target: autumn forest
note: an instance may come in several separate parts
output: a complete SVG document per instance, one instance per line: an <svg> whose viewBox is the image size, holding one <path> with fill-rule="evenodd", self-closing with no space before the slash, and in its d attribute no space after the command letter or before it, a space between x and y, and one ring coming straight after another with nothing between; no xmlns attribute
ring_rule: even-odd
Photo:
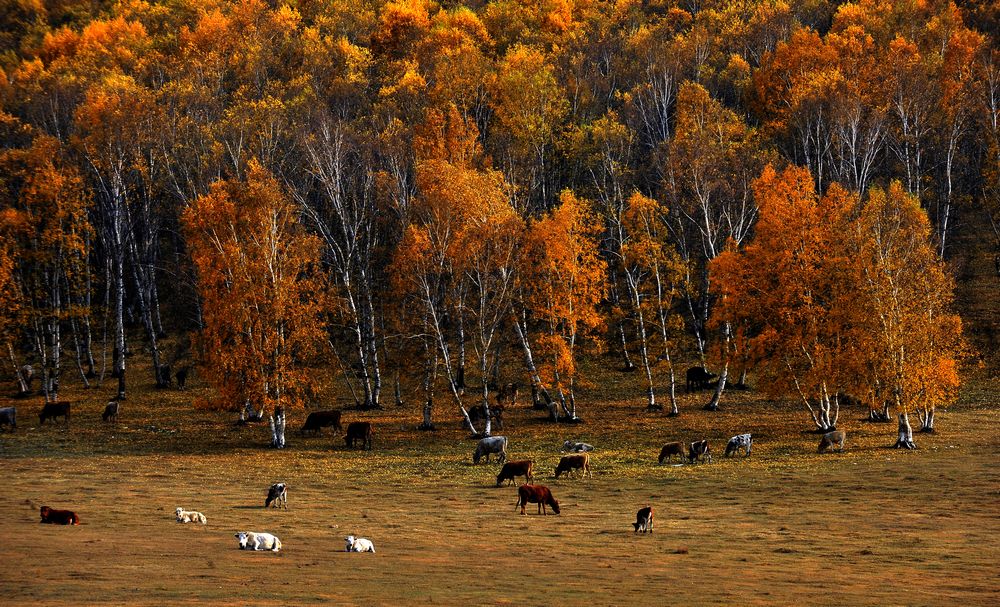
<svg viewBox="0 0 1000 607"><path fill-rule="evenodd" d="M0 329L6 370L25 388L29 363L48 402L59 400L59 384L113 381L121 400L138 384L167 385L177 370L191 368L214 389L196 407L266 413L316 407L325 381L366 410L404 402L419 414L424 428L459 419L475 434L490 435L497 407L516 385L555 421L587 418L576 393L589 384L583 359L634 372L645 391L635 410L684 415L677 396L691 367L713 373L703 406L717 409L728 391L749 386L799 404L803 423L819 431L833 430L845 401L867 405L871 418L933 430L935 409L956 399L963 368L977 357L954 306L955 278L947 262L963 229L1000 242L1000 59L997 8L989 2L776 0L702 1L502 0L464 3L421 0L53 0L18 0L0 9ZM913 446L912 436L901 430L897 446Z"/></svg>

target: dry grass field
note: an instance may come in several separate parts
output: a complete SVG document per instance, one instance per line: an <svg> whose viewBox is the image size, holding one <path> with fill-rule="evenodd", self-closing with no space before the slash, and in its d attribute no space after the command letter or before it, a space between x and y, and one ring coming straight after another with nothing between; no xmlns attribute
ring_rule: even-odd
<svg viewBox="0 0 1000 607"><path fill-rule="evenodd" d="M889 450L895 427L861 423L862 411L843 411L840 426L849 433L845 453L819 455L804 412L792 405L767 402L754 393L729 393L719 413L699 410L705 395L684 395L680 418L642 412L634 376L594 368L598 386L580 400L585 424L572 427L547 423L523 404L506 419L512 457L536 460L537 482L549 485L564 508L561 516L517 515L514 487L494 488L496 464L471 465L472 442L453 420L431 433L417 432L417 407L393 408L371 414L345 410L345 421L371 418L377 427L373 452L347 451L340 436L300 437L290 430L287 450L268 450L265 427L234 427L232 415L195 411L190 403L204 387L185 392L138 390L125 402L119 424L101 424L101 391L66 391L75 408L70 427L37 423L38 400L17 400L20 428L0 435L4 496L0 503L0 595L4 604L358 604L622 604L1000 605L1000 502L998 381L984 371L969 384L960 403L939 414L937 435L919 435L917 452ZM571 438L594 443L594 479L551 479L562 441ZM712 465L656 465L662 442L709 437L716 457ZM233 534L242 529L278 534L285 546L280 554L239 551ZM75 509L82 519L79 527L38 525L38 506ZM749 459L721 457L726 437L746 430L755 433L754 452ZM267 485L280 479L290 484L288 512L262 509ZM656 508L655 534L637 537L631 527L636 509L648 503ZM377 554L346 554L343 539L349 533L373 539ZM172 512L177 505L206 513L208 525L176 525ZM454 419L453 409L442 403L438 419ZM301 425L302 413L290 416L289 429Z"/></svg>

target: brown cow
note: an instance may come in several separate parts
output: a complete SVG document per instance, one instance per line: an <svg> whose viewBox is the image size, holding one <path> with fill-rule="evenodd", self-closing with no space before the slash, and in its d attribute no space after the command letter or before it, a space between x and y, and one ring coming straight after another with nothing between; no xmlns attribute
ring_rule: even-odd
<svg viewBox="0 0 1000 607"><path fill-rule="evenodd" d="M581 454L563 456L560 461L555 471L555 477L558 478L563 471L568 474L574 470L581 470L584 477L589 473L592 479L592 473L589 464L589 453L583 453Z"/></svg>
<svg viewBox="0 0 1000 607"><path fill-rule="evenodd" d="M353 448L355 441L360 440L364 449L372 450L372 441L373 431L371 422L352 422L348 425L345 440L346 445Z"/></svg>
<svg viewBox="0 0 1000 607"><path fill-rule="evenodd" d="M659 464L663 464L665 459L669 462L674 454L678 456L683 462L685 453L684 445L680 442L671 442L663 445L659 455Z"/></svg>
<svg viewBox="0 0 1000 607"><path fill-rule="evenodd" d="M521 515L525 515L525 508L528 503L538 503L538 513L547 515L546 505L550 506L556 515L560 514L559 502L554 499L548 487L539 485L532 485L526 484L518 487L518 500L514 508L520 507L521 511Z"/></svg>
<svg viewBox="0 0 1000 607"><path fill-rule="evenodd" d="M497 476L496 486L499 487L504 480L508 480L508 484L513 483L516 485L515 477L524 475L526 483L530 483L533 479L533 461L529 460L516 461L506 462Z"/></svg>
<svg viewBox="0 0 1000 607"><path fill-rule="evenodd" d="M832 431L823 435L818 448L818 453L824 453L835 445L837 446L837 451L842 452L847 434L843 431Z"/></svg>
<svg viewBox="0 0 1000 607"><path fill-rule="evenodd" d="M696 463L700 457L704 461L712 462L712 457L707 439L691 442L688 457L690 463Z"/></svg>
<svg viewBox="0 0 1000 607"><path fill-rule="evenodd" d="M43 408L39 414L40 425L44 423L46 419L52 418L54 422L56 417L64 417L64 421L68 424L70 417L70 403L66 402L61 403L48 403L44 404Z"/></svg>
<svg viewBox="0 0 1000 607"><path fill-rule="evenodd" d="M79 525L79 519L76 513L66 510L59 510L53 509L47 506L42 506L40 509L41 518L40 523L67 525Z"/></svg>
<svg viewBox="0 0 1000 607"><path fill-rule="evenodd" d="M653 510L650 505L639 510L636 515L637 519L635 523L633 523L634 528L634 532L640 532L638 531L653 533Z"/></svg>
<svg viewBox="0 0 1000 607"><path fill-rule="evenodd" d="M341 419L341 410L328 410L326 411L316 411L309 414L303 426L299 432L303 434L307 431L312 431L318 435L323 427L332 427L335 432L342 432Z"/></svg>

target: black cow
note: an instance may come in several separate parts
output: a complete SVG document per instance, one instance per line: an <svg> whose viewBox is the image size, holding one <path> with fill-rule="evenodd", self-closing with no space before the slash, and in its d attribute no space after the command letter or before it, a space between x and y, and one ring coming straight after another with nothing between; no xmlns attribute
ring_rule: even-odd
<svg viewBox="0 0 1000 607"><path fill-rule="evenodd" d="M0 408L0 427L7 425L11 426L12 430L16 430L16 407L7 407L3 408Z"/></svg>
<svg viewBox="0 0 1000 607"><path fill-rule="evenodd" d="M118 401L109 401L102 415L102 421L106 422L111 421L117 422L119 410L120 406Z"/></svg>
<svg viewBox="0 0 1000 607"><path fill-rule="evenodd" d="M328 410L326 411L316 411L309 414L300 432L312 431L318 435L320 430L325 427L332 427L336 433L342 431L341 420L341 410Z"/></svg>
<svg viewBox="0 0 1000 607"><path fill-rule="evenodd" d="M177 370L175 377L178 389L184 390L185 388L186 381L189 373L190 367L184 366Z"/></svg>
<svg viewBox="0 0 1000 607"><path fill-rule="evenodd" d="M718 375L708 372L706 368L702 367L692 367L686 370L686 391L699 390L708 388L710 382Z"/></svg>
<svg viewBox="0 0 1000 607"><path fill-rule="evenodd" d="M43 408L39 414L40 425L44 423L46 419L52 418L54 422L56 417L64 417L64 421L68 424L70 417L70 403L66 402L62 403L48 403L44 404Z"/></svg>
<svg viewBox="0 0 1000 607"><path fill-rule="evenodd" d="M172 372L170 364L163 364L159 366L159 371L157 383L158 388L170 387L171 383Z"/></svg>

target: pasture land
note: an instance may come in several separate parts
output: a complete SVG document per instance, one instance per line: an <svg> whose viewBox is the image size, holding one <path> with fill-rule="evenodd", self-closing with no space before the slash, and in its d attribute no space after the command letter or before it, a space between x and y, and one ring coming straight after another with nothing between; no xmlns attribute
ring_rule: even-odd
<svg viewBox="0 0 1000 607"><path fill-rule="evenodd" d="M0 434L4 497L0 502L0 603L45 605L126 604L378 604L661 605L665 604L1000 605L1000 415L996 407L1000 383L984 372L965 391L961 402L938 415L939 434L918 436L918 452L889 450L895 426L861 423L862 410L842 411L840 427L849 433L845 453L816 455L818 436L807 433L806 415L794 405L767 402L754 393L729 393L719 413L699 410L707 394L684 396L680 418L642 412L641 402L631 375L595 371L601 382L579 404L586 423L573 427L546 423L523 403L506 418L511 457L536 460L536 482L549 485L564 507L562 516L517 515L514 487L494 488L497 464L471 465L472 442L454 421L454 408L442 401L437 414L443 428L427 434L414 429L420 417L416 406L370 413L345 410L344 420L371 419L377 427L373 452L346 451L341 436L298 437L303 413L290 415L287 450L267 450L265 427L235 428L232 414L195 411L189 402L203 387L187 392L138 390L124 403L119 424L101 424L104 401L97 392L66 392L75 405L70 427L37 423L38 400L20 400L18 432ZM595 443L594 479L551 479L565 438ZM657 466L656 457L663 441L710 438L716 462L707 465ZM281 554L238 552L233 534L240 530L275 532L285 545ZM38 506L75 509L82 519L80 527L38 525ZM744 431L754 432L754 450L750 459L721 457L726 437ZM267 485L279 479L290 484L288 512L262 509ZM631 532L636 509L649 503L655 508L655 534L640 537ZM377 554L344 554L344 537L350 533L373 539ZM173 511L178 505L207 514L207 526L175 524Z"/></svg>

